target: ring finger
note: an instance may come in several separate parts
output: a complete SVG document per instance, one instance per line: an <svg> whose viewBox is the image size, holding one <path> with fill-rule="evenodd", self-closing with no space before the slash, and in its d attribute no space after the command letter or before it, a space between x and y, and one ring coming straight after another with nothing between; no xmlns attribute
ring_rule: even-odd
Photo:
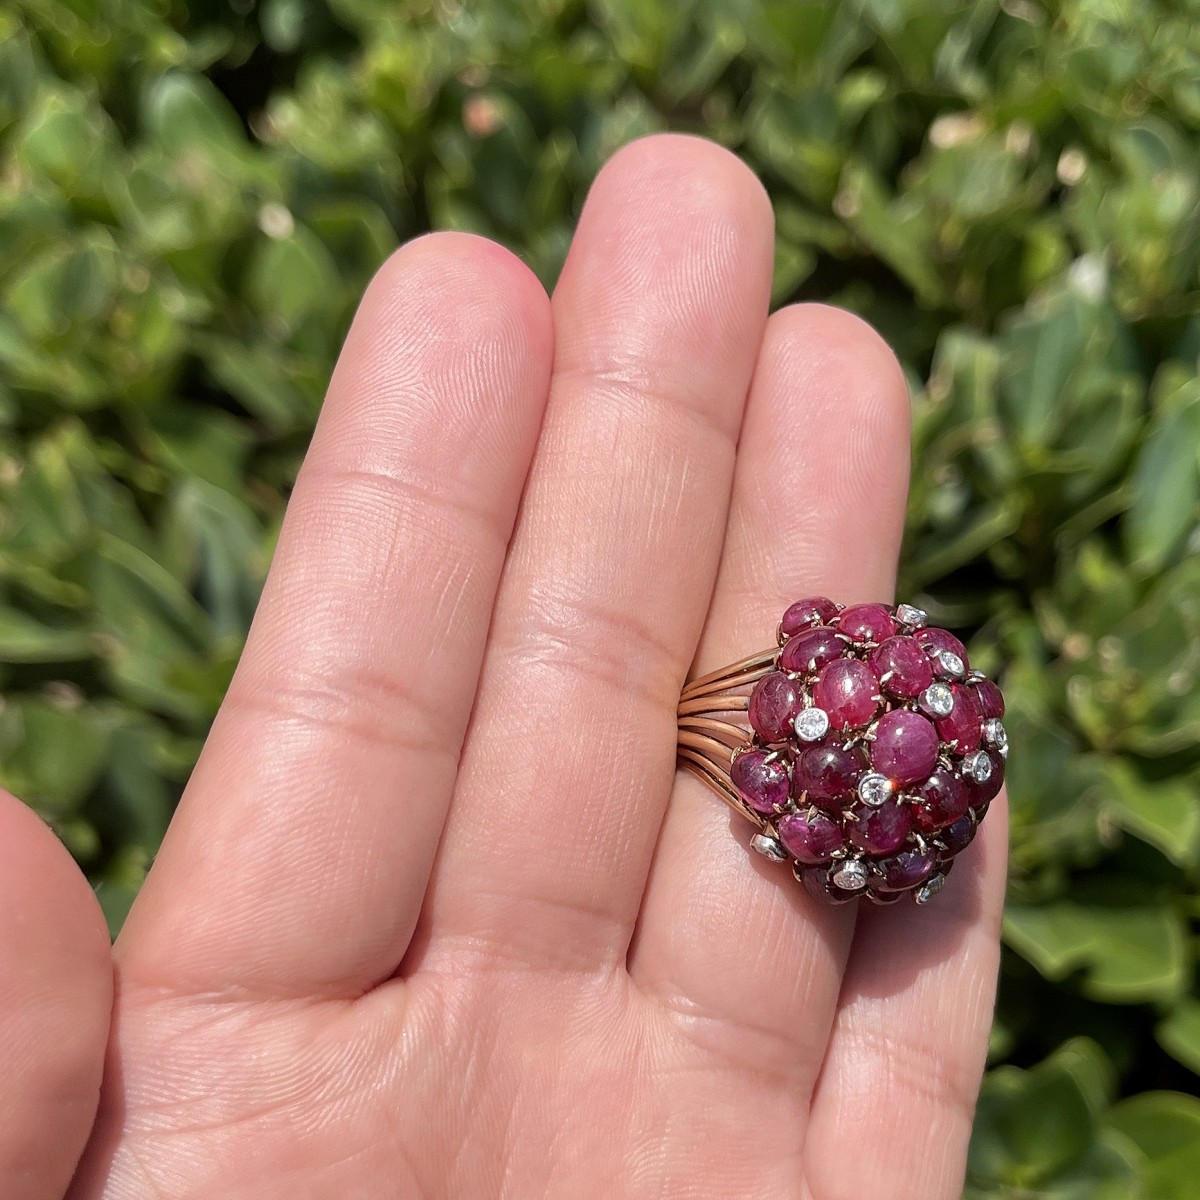
<svg viewBox="0 0 1200 1200"><path fill-rule="evenodd" d="M695 673L699 675L771 644L780 615L790 600L821 593L845 602L886 599L891 593L901 537L908 475L909 404L905 382L893 355L875 332L850 314L818 304L785 309L771 317L757 366L742 435L724 555ZM783 869L747 856L748 830L701 782L680 774L654 860L629 967L636 982L692 1024L735 1046L739 1060L786 1072L789 1096L805 1104L821 1061L854 924L854 905L829 909L808 898Z"/></svg>

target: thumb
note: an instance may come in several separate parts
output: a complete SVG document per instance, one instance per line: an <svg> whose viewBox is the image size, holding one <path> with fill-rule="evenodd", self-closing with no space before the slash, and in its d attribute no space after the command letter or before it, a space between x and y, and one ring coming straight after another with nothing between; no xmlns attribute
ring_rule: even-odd
<svg viewBox="0 0 1200 1200"><path fill-rule="evenodd" d="M110 945L105 923L91 889L63 846L31 809L0 789L0 1195L7 1200L61 1200L92 1127L98 1100L112 1003L112 974Z"/></svg>

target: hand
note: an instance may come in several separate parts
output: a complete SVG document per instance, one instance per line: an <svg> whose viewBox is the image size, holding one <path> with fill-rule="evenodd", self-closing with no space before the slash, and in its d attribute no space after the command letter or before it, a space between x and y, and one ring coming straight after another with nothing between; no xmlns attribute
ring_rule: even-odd
<svg viewBox="0 0 1200 1200"><path fill-rule="evenodd" d="M108 1017L107 950L91 896L67 858L15 801L0 808L0 938L8 1116L0 1126L0 1193L13 1200L62 1196L83 1143L72 1200L695 1197L940 1200L958 1196L991 1013L1004 868L1005 822L996 812L937 902L922 910L816 906L782 869L747 853L748 828L675 763L675 705L683 678L760 649L788 600L817 591L848 601L889 597L904 517L910 415L903 375L876 333L843 311L807 304L768 315L774 232L767 195L738 159L699 139L659 135L622 149L595 181L553 300L514 256L477 236L434 234L398 250L369 288L340 358L243 659L162 850L114 952L117 989L98 1112L92 1114Z"/></svg>

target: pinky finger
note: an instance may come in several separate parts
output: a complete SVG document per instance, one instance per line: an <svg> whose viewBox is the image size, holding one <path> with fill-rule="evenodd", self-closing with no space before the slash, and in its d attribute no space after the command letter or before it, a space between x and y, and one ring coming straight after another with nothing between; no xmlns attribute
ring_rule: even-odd
<svg viewBox="0 0 1200 1200"><path fill-rule="evenodd" d="M999 940L1006 870L1007 806L1001 797L993 803L976 842L964 852L942 894L927 907L916 910L909 904L861 910L843 983L838 1010L812 1106L805 1151L806 1197L837 1200L869 1195L875 1200L956 1200L961 1195L974 1110L984 1065L999 966Z"/></svg>
<svg viewBox="0 0 1200 1200"><path fill-rule="evenodd" d="M61 844L35 814L7 793L0 792L0 1139L0 1195L6 1200L58 1200L65 1191L92 1126L98 1100L112 1001L111 957L107 930L91 890Z"/></svg>

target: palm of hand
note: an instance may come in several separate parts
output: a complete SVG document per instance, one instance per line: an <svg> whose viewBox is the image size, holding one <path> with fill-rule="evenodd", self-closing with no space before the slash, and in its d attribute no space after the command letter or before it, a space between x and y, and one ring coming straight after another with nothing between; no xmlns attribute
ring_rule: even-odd
<svg viewBox="0 0 1200 1200"><path fill-rule="evenodd" d="M810 305L766 316L772 249L770 207L737 160L699 140L664 137L637 142L613 158L595 185L552 304L512 256L478 239L440 234L400 250L372 285L349 337L289 515L247 651L164 848L115 950L118 989L99 1109L62 1103L97 1079L108 1004L95 910L72 867L12 805L2 811L32 866L9 875L34 931L3 931L14 954L50 925L6 1014L33 1048L9 1073L25 1112L0 1138L0 1179L17 1200L62 1196L83 1143L73 1200L137 1197L791 1197L937 1200L958 1195L994 986L1005 830L998 815L931 910L819 908L772 865L747 859L745 833L695 779L674 776L674 699L693 659L704 670L760 647L788 599L819 590L853 601L889 593L904 508L908 412L902 378L876 336L845 313ZM19 1005L53 975L65 1002L54 1009Z"/></svg>

